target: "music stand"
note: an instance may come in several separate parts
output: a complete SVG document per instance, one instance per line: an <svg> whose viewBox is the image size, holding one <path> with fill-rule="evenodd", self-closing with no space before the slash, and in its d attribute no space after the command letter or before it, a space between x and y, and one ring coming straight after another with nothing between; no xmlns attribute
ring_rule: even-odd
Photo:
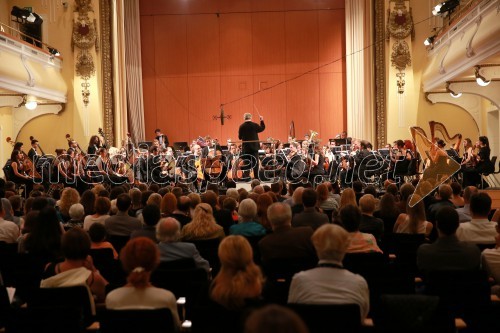
<svg viewBox="0 0 500 333"><path fill-rule="evenodd" d="M342 139L338 138L340 139L336 139L332 140L334 141L336 146L339 146L346 145L350 144L350 142L347 138L343 139Z"/></svg>

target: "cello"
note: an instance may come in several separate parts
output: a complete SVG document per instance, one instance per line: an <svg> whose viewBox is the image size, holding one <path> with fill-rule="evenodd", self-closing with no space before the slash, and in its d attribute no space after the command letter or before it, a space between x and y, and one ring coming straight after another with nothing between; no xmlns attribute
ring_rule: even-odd
<svg viewBox="0 0 500 333"><path fill-rule="evenodd" d="M23 162L25 172L32 178L41 178L41 176L35 169L31 160L29 159L27 154L22 150L19 150L23 153L23 157L22 164ZM12 147L15 147L15 142L10 138L12 137L8 137L7 136L6 141L12 145Z"/></svg>

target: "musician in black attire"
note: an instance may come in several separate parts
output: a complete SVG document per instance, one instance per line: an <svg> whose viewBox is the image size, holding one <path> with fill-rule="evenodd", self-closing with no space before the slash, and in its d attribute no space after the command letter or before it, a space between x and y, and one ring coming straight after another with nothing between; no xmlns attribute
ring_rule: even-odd
<svg viewBox="0 0 500 333"><path fill-rule="evenodd" d="M259 141L258 133L259 133L265 130L265 126L264 121L262 116L260 116L260 125L256 123L252 122L252 114L248 113L244 113L244 123L240 125L239 129L238 138L243 141L242 144L242 149L243 157L249 160L255 160L250 163L255 163L253 167L254 178L258 178L259 172L259 156L258 151L260 146L258 141ZM250 157L252 155L254 159Z"/></svg>
<svg viewBox="0 0 500 333"><path fill-rule="evenodd" d="M155 139L158 140L159 143L162 148L165 148L169 146L169 141L167 136L161 132L161 129L156 129L155 132Z"/></svg>
<svg viewBox="0 0 500 333"><path fill-rule="evenodd" d="M99 150L102 146L99 136L95 135L94 135L90 138L88 147L87 152L88 155L97 155Z"/></svg>
<svg viewBox="0 0 500 333"><path fill-rule="evenodd" d="M34 165L36 165L37 160L40 155L39 155L37 151L38 145L38 140L34 139L32 140L31 141L31 147L29 151L28 152L28 157L30 158Z"/></svg>
<svg viewBox="0 0 500 333"><path fill-rule="evenodd" d="M481 183L481 174L485 174L490 173L494 171L494 166L490 159L490 152L489 141L486 136L480 136L477 145L479 148L479 152L472 157L476 159L476 166L471 168L466 168L463 173L463 187L470 186L475 186L479 183Z"/></svg>

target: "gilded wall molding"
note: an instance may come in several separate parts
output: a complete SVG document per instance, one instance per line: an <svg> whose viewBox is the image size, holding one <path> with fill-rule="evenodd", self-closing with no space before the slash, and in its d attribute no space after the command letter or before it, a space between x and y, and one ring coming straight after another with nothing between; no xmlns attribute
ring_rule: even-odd
<svg viewBox="0 0 500 333"><path fill-rule="evenodd" d="M376 115L376 141L375 145L378 147L383 147L386 143L387 130L386 125L387 124L386 117L386 73L385 68L386 64L385 57L385 45L384 41L386 36L385 17L385 0L375 0L375 70L375 95L376 103L375 107Z"/></svg>
<svg viewBox="0 0 500 333"><path fill-rule="evenodd" d="M107 139L111 145L115 146L114 129L114 113L113 102L112 59L112 48L111 50L112 42L112 0L99 0L100 9L101 37L101 42L102 48L101 52L102 58L102 88L103 129Z"/></svg>

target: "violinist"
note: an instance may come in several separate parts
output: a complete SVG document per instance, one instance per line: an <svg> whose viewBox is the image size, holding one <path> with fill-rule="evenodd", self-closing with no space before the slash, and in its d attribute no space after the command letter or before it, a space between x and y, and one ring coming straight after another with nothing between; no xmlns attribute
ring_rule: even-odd
<svg viewBox="0 0 500 333"><path fill-rule="evenodd" d="M494 167L491 161L490 156L491 151L489 145L489 139L485 136L480 136L476 146L479 150L477 154L473 154L473 158L475 165L474 167L468 168L465 169L463 175L463 187L470 186L475 186L481 182L481 174L490 173L494 171Z"/></svg>

